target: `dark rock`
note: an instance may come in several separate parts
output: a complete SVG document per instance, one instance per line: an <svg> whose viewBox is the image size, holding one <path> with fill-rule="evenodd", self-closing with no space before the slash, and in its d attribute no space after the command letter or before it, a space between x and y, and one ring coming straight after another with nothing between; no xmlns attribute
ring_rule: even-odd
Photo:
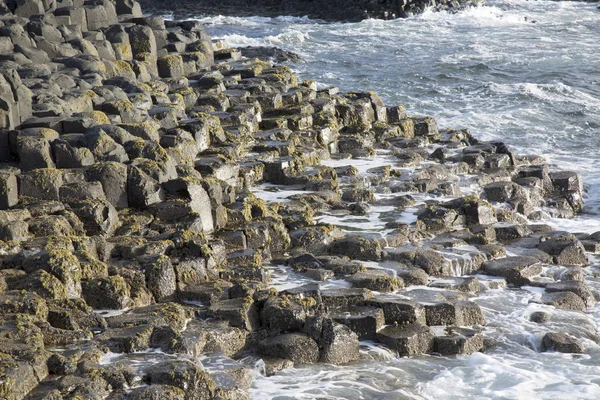
<svg viewBox="0 0 600 400"><path fill-rule="evenodd" d="M155 257L150 257L145 263L144 267L146 279L146 284L148 289L153 295L157 302L162 302L170 300L174 297L177 288L176 285L176 274L170 259L168 256L162 255Z"/></svg>
<svg viewBox="0 0 600 400"><path fill-rule="evenodd" d="M429 327L417 324L411 324L403 326L388 326L384 328L377 333L377 340L382 343L397 351L401 357L425 354L431 352L434 348L434 343L435 336L430 331Z"/></svg>
<svg viewBox="0 0 600 400"><path fill-rule="evenodd" d="M86 170L89 181L97 181L101 183L107 200L116 208L126 208L129 206L127 184L128 186L128 170L127 166L114 162L97 163Z"/></svg>
<svg viewBox="0 0 600 400"><path fill-rule="evenodd" d="M585 249L579 240L572 235L568 234L549 237L550 238L543 237L541 242L539 243L538 248L543 251L552 256L554 263L565 265L588 265L588 260L585 253Z"/></svg>
<svg viewBox="0 0 600 400"><path fill-rule="evenodd" d="M373 307L352 306L352 307L339 308L331 312L331 318L341 324L345 325L358 335L358 340L374 340L376 336L377 331L381 329L385 323L384 313L381 309Z"/></svg>
<svg viewBox="0 0 600 400"><path fill-rule="evenodd" d="M383 292L393 292L404 286L404 282L399 278L391 276L383 271L372 270L365 272L360 272L351 276L347 279L354 287L370 289L371 290Z"/></svg>
<svg viewBox="0 0 600 400"><path fill-rule="evenodd" d="M536 311L538 312L534 312L530 315L530 319L532 322L541 323L547 322L551 316L547 313L542 311Z"/></svg>
<svg viewBox="0 0 600 400"><path fill-rule="evenodd" d="M310 312L305 306L297 302L295 298L287 299L273 296L266 301L261 312L262 321L263 327L273 330L284 332L298 331L302 329L305 321Z"/></svg>
<svg viewBox="0 0 600 400"><path fill-rule="evenodd" d="M366 289L352 288L333 288L331 289L325 289L321 290L321 298L324 306L327 307L347 307L346 306L363 304L365 300L367 300L373 297L372 291Z"/></svg>
<svg viewBox="0 0 600 400"><path fill-rule="evenodd" d="M568 335L563 333L550 332L545 334L542 340L542 351L554 351L564 353L583 353L584 349L580 341Z"/></svg>
<svg viewBox="0 0 600 400"><path fill-rule="evenodd" d="M136 388L130 391L127 397L132 400L160 400L164 399L181 400L185 400L185 394L184 390L173 386L167 385L151 385L153 386L148 386Z"/></svg>
<svg viewBox="0 0 600 400"><path fill-rule="evenodd" d="M446 302L429 305L425 305L426 312L427 324L431 326L438 325L456 325L460 326L483 325L485 324L485 317L482 310L476 303L469 301L456 301L452 302Z"/></svg>
<svg viewBox="0 0 600 400"><path fill-rule="evenodd" d="M595 303L594 297L589 287L585 283L578 281L559 281L561 282L550 283L545 286L545 290L550 293L557 292L563 292L565 291L572 292L581 298L585 303L587 307L593 307Z"/></svg>
<svg viewBox="0 0 600 400"><path fill-rule="evenodd" d="M485 262L482 267L487 275L495 275L504 277L508 282L517 286L520 286L529 284L529 279L532 277L540 274L542 270L541 264L537 258L526 256L514 256Z"/></svg>
<svg viewBox="0 0 600 400"><path fill-rule="evenodd" d="M154 328L149 325L141 325L135 326L109 329L93 338L93 339L103 346L106 346L114 352L121 353L125 352L129 353L147 350L150 346L151 336Z"/></svg>
<svg viewBox="0 0 600 400"><path fill-rule="evenodd" d="M259 326L259 319L255 304L251 299L245 298L236 298L238 299L223 300L213 303L208 310L208 316L219 319L227 320L232 327L237 327L251 331L257 330ZM263 319L265 315L263 310Z"/></svg>
<svg viewBox="0 0 600 400"><path fill-rule="evenodd" d="M228 323L221 321L204 321L192 320L187 325L186 330L182 332L188 346L193 349L193 356L219 354L223 354L228 357L232 357L238 355L246 346L249 339L249 332L238 328L228 326Z"/></svg>
<svg viewBox="0 0 600 400"><path fill-rule="evenodd" d="M484 346L484 338L480 331L466 328L447 327L444 333L444 335L435 337L435 342L434 351L445 356L463 354L471 354L482 350Z"/></svg>
<svg viewBox="0 0 600 400"><path fill-rule="evenodd" d="M382 309L384 314L386 324L413 324L413 323L425 325L426 321L426 310L422 305L416 302L409 300L390 298L375 298L366 302L368 304Z"/></svg>
<svg viewBox="0 0 600 400"><path fill-rule="evenodd" d="M587 307L583 299L574 293L569 291L558 291L560 292L544 293L541 300L543 304L551 305L559 309L574 311L585 311Z"/></svg>
<svg viewBox="0 0 600 400"><path fill-rule="evenodd" d="M105 278L82 282L82 294L88 304L92 307L100 309L122 309L128 306L130 301L130 293L129 286L121 276L112 276Z"/></svg>
<svg viewBox="0 0 600 400"><path fill-rule="evenodd" d="M387 258L394 261L400 262L413 267L423 269L427 274L437 276L447 276L451 275L451 263L440 253L430 249L420 250L407 250L399 248L386 249L387 253Z"/></svg>
<svg viewBox="0 0 600 400"><path fill-rule="evenodd" d="M76 370L76 366L66 358L59 354L53 354L48 360L48 369L49 373L53 374L64 375L74 374Z"/></svg>
<svg viewBox="0 0 600 400"><path fill-rule="evenodd" d="M244 56L249 58L270 59L277 63L298 63L302 62L302 58L297 54L290 51L284 50L277 47L270 47L252 46L247 47L243 47L239 48Z"/></svg>
<svg viewBox="0 0 600 400"><path fill-rule="evenodd" d="M318 344L308 336L300 333L291 333L265 339L258 344L258 352L263 355L274 357L290 359L295 364L301 364L314 363L318 361L320 357L319 348Z"/></svg>
<svg viewBox="0 0 600 400"><path fill-rule="evenodd" d="M154 365L146 370L147 379L149 383L162 385L163 384L171 385L184 391L186 400L207 400L212 399L216 388L216 384L209 374L205 371L196 363L186 360L178 360L176 361L168 361Z"/></svg>
<svg viewBox="0 0 600 400"><path fill-rule="evenodd" d="M329 250L330 254L341 254L350 257L351 259L366 260L377 260L381 258L382 254L381 244L377 240L364 238L356 236L352 236L334 241L330 246Z"/></svg>

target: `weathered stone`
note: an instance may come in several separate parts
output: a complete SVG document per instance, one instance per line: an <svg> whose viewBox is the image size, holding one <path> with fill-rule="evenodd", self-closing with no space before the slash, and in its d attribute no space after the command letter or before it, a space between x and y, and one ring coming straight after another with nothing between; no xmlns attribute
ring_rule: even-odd
<svg viewBox="0 0 600 400"><path fill-rule="evenodd" d="M324 306L327 307L348 307L347 306L363 304L365 300L371 299L374 296L370 290L359 288L333 288L329 289L321 289L321 298Z"/></svg>
<svg viewBox="0 0 600 400"><path fill-rule="evenodd" d="M411 324L415 323L425 325L426 321L426 315L425 308L419 303L409 300L390 298L379 297L366 302L370 305L379 308L383 310L386 325L387 324Z"/></svg>
<svg viewBox="0 0 600 400"><path fill-rule="evenodd" d="M122 353L123 352L130 353L138 351L146 351L150 346L150 340L154 327L149 325L137 325L139 326L134 326L119 328L112 328L107 330L94 338L94 340L99 342L100 345L106 346L114 352Z"/></svg>
<svg viewBox="0 0 600 400"><path fill-rule="evenodd" d="M565 265L588 265L588 260L585 253L585 249L579 240L575 236L568 234L564 235L561 235L549 237L550 238L543 237L541 242L539 243L538 248L543 251L552 256L554 263Z"/></svg>
<svg viewBox="0 0 600 400"><path fill-rule="evenodd" d="M368 239L356 236L352 236L337 240L331 244L329 250L330 254L340 254L345 255L353 259L366 260L375 260L380 259L382 254L381 245L376 239Z"/></svg>
<svg viewBox="0 0 600 400"><path fill-rule="evenodd" d="M91 198L84 201L72 204L72 209L84 225L85 230L89 236L99 235L104 236L111 236L117 228L118 224L118 217L117 212L110 202L104 199L95 199Z"/></svg>
<svg viewBox="0 0 600 400"><path fill-rule="evenodd" d="M431 352L434 348L434 336L429 327L417 324L411 324L403 326L388 326L384 328L377 333L377 340L382 343L397 351L399 355L403 357L424 354Z"/></svg>
<svg viewBox="0 0 600 400"><path fill-rule="evenodd" d="M193 354L196 356L203 354L209 355L216 354L223 354L228 357L232 357L238 355L246 346L248 339L249 332L238 328L228 326L228 323L224 321L204 321L192 320L187 324L187 328L182 333L190 347L194 350Z"/></svg>
<svg viewBox="0 0 600 400"><path fill-rule="evenodd" d="M447 278L432 282L429 286L442 289L452 290L456 290L468 293L478 293L481 289L480 281L475 277L468 277L464 278L460 277L456 277L454 278Z"/></svg>
<svg viewBox="0 0 600 400"><path fill-rule="evenodd" d="M129 286L123 278L119 276L111 276L106 278L82 282L82 294L88 305L94 308L101 309L115 309L119 310L127 307L131 301L130 294L130 290Z"/></svg>
<svg viewBox="0 0 600 400"><path fill-rule="evenodd" d="M256 306L252 300L247 298L236 298L238 299L223 300L213 303L210 307L208 311L209 316L214 318L227 320L232 327L237 327L251 331L257 330L259 326L259 320Z"/></svg>
<svg viewBox="0 0 600 400"><path fill-rule="evenodd" d="M144 209L153 204L165 201L165 192L158 182L137 167L130 167L127 180L128 200L129 205L132 206Z"/></svg>
<svg viewBox="0 0 600 400"><path fill-rule="evenodd" d="M584 349L580 341L566 334L554 332L550 332L545 334L542 340L542 351L554 351L564 353L583 353Z"/></svg>
<svg viewBox="0 0 600 400"><path fill-rule="evenodd" d="M151 28L147 26L139 25L133 25L127 29L129 36L129 40L132 50L134 58L136 58L142 54L147 53L155 55L157 54L157 49L156 40L153 32ZM117 10L120 8L117 6Z"/></svg>
<svg viewBox="0 0 600 400"><path fill-rule="evenodd" d="M18 185L17 176L12 173L4 173L0 172L0 210L5 210L14 206L18 203Z"/></svg>
<svg viewBox="0 0 600 400"><path fill-rule="evenodd" d="M409 266L423 269L427 274L435 276L447 276L451 275L451 262L440 253L430 249L420 250L407 250L400 248L385 249L387 250L387 258L391 260L403 263Z"/></svg>
<svg viewBox="0 0 600 400"><path fill-rule="evenodd" d="M318 361L320 357L318 344L308 336L300 333L291 333L265 339L258 343L258 353L264 355L274 357L291 359L295 364L301 364L314 363Z"/></svg>
<svg viewBox="0 0 600 400"><path fill-rule="evenodd" d="M19 195L22 197L26 197L44 200L60 200L59 190L63 183L62 174L59 170L42 168L20 175L19 190Z"/></svg>
<svg viewBox="0 0 600 400"><path fill-rule="evenodd" d="M446 302L428 305L425 305L427 324L431 326L440 325L456 325L460 326L483 325L485 324L485 317L479 305L470 301L456 301L452 302Z"/></svg>
<svg viewBox="0 0 600 400"><path fill-rule="evenodd" d="M143 16L141 8L139 3L135 0L116 0L115 5L116 13L119 15L131 15L132 17L139 18Z"/></svg>
<svg viewBox="0 0 600 400"><path fill-rule="evenodd" d="M550 316L547 312L539 311L535 311L537 312L533 312L530 316L530 319L532 322L541 323L547 322L550 318Z"/></svg>
<svg viewBox="0 0 600 400"><path fill-rule="evenodd" d="M273 296L266 301L261 312L262 323L265 328L282 332L288 332L301 330L308 315L309 311L294 298L288 299Z"/></svg>
<svg viewBox="0 0 600 400"><path fill-rule="evenodd" d="M377 331L381 329L385 323L384 313L381 309L373 307L368 307L355 306L351 307L339 308L330 313L332 319L341 324L345 325L358 335L358 340L374 340L376 336Z"/></svg>
<svg viewBox="0 0 600 400"><path fill-rule="evenodd" d="M170 385L154 385L150 386L139 387L134 389L129 392L128 398L132 400L167 400L165 399L174 400L185 400L185 394L184 390Z"/></svg>
<svg viewBox="0 0 600 400"><path fill-rule="evenodd" d="M464 354L471 354L482 350L484 346L484 338L481 332L472 329L455 327L447 327L443 335L437 336L435 338L435 342L434 351L444 356Z"/></svg>
<svg viewBox="0 0 600 400"><path fill-rule="evenodd" d="M168 55L158 58L157 63L159 76L163 78L178 78L184 76L185 71L183 61L181 55Z"/></svg>
<svg viewBox="0 0 600 400"><path fill-rule="evenodd" d="M320 356L319 361L336 365L345 364L359 359L359 339L356 333L344 325L339 324L328 318L324 318L316 324L321 328L311 332L313 339L318 343L320 350Z"/></svg>
<svg viewBox="0 0 600 400"><path fill-rule="evenodd" d="M181 197L187 201L192 212L197 213L202 223L202 232L212 232L214 228L214 222L211 209L211 200L203 185L203 181L192 178L178 178L164 183L163 186L167 193Z"/></svg>
<svg viewBox="0 0 600 400"><path fill-rule="evenodd" d="M105 163L99 163L95 164L86 170L88 179L91 181L99 181L102 185L107 200L116 208L126 208L129 206L127 185L128 183L128 170L127 166L114 162L107 162Z"/></svg>
<svg viewBox="0 0 600 400"><path fill-rule="evenodd" d="M157 302L164 302L172 299L176 291L176 276L175 271L169 257L164 255L155 257L151 257L144 262L144 268L146 279L146 285L154 297Z"/></svg>
<svg viewBox="0 0 600 400"><path fill-rule="evenodd" d="M581 298L585 303L587 307L593 307L596 301L592 292L588 286L584 282L578 281L559 281L561 282L550 283L546 285L545 289L548 293L568 291L568 292L572 292Z"/></svg>
<svg viewBox="0 0 600 400"><path fill-rule="evenodd" d="M586 305L582 298L570 291L557 291L559 292L543 293L541 301L544 304L553 306L559 309L574 311L582 311L582 312L586 310Z"/></svg>
<svg viewBox="0 0 600 400"><path fill-rule="evenodd" d="M391 276L383 271L370 270L366 272L360 272L349 277L348 280L354 287L363 288L381 292L393 292L404 286L404 282L399 278Z"/></svg>
<svg viewBox="0 0 600 400"><path fill-rule="evenodd" d="M542 268L541 263L537 258L526 256L512 256L504 258L485 262L482 267L487 275L495 275L504 277L508 282L517 286L521 286L529 284L531 277L541 274Z"/></svg>
<svg viewBox="0 0 600 400"><path fill-rule="evenodd" d="M210 375L197 364L191 361L185 360L178 360L174 361L168 361L158 364L152 366L146 370L147 381L152 384L166 384L174 386L184 391L186 400L208 400L213 398L216 385Z"/></svg>

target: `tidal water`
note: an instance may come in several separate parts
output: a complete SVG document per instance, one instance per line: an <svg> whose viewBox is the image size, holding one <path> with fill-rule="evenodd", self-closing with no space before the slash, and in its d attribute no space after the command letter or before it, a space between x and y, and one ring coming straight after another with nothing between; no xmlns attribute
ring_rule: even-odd
<svg viewBox="0 0 600 400"><path fill-rule="evenodd" d="M600 232L600 10L595 3L510 0L495 0L455 14L428 12L408 19L391 21L369 20L358 23L332 23L292 17L266 18L207 17L198 15L214 38L223 38L232 46L277 46L299 54L304 62L288 65L303 78L316 80L322 86L336 86L344 90L374 90L389 104L403 103L411 115L434 115L442 127L469 128L476 137L486 140L503 140L520 154L542 154L551 162L553 168L575 170L583 175L587 194L585 213L576 219L543 221L572 232ZM362 343L361 362L346 366L318 365L292 369L273 377L262 377L259 364L251 394L256 399L600 399L600 347L595 341L600 315L599 305L585 314L562 311L530 302L539 298L540 290L533 288L490 290L473 299L484 309L488 322L485 334L498 342L492 350L467 356L399 358L384 348L369 342ZM581 355L539 352L541 338L548 329L569 332L584 341L585 353ZM307 281L282 267L274 267L275 286L281 288L297 285ZM552 322L542 327L529 321L529 314L543 309L553 315ZM592 276L600 264L595 259L587 271L591 278L585 282L597 290L600 286ZM376 217L353 229L378 229ZM260 189L257 195L272 196L270 191ZM323 216L328 222L335 223L335 216ZM332 281L328 285L344 285L343 281Z"/></svg>

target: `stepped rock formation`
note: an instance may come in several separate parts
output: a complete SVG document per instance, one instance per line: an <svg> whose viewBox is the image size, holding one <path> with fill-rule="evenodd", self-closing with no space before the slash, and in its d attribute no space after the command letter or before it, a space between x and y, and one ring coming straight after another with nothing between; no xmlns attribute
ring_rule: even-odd
<svg viewBox="0 0 600 400"><path fill-rule="evenodd" d="M386 106L374 92L341 93L335 88L319 88L314 81L301 81L288 68L251 58L208 37L200 23L144 16L134 0L14 0L1 3L0 32L0 339L0 399L247 399L252 380L247 355L264 360L266 375L304 363L345 364L359 359L359 340L377 340L406 357L426 353L452 355L484 350L485 316L481 308L468 298L483 290L524 285L547 287L541 301L556 308L582 312L594 303L595 294L583 281L588 254L600 250L600 235L572 235L530 222L547 214L569 218L582 210L582 183L577 173L551 171L542 157L517 155L500 142L480 142L466 130L439 129L433 117L408 116L403 105ZM385 229L368 234L314 221L323 214L362 218L374 207L384 207ZM271 264L303 274L313 283L279 292L271 287ZM577 338L555 331L543 339L545 349L584 351ZM370 160L378 153L378 165L361 171L351 164L357 159ZM347 280L348 286L321 288L319 282L335 277ZM461 179L476 186L483 197L461 193ZM365 261L386 261L387 270L368 268ZM416 220L409 224L398 220L411 210ZM296 191L284 199L276 195L290 186ZM542 275L560 265L562 275ZM523 255L506 257L506 247ZM432 286L404 293L412 285ZM334 159L337 166L324 166L321 161ZM212 370L210 360L216 357L220 368ZM498 278L484 283L487 274Z"/></svg>

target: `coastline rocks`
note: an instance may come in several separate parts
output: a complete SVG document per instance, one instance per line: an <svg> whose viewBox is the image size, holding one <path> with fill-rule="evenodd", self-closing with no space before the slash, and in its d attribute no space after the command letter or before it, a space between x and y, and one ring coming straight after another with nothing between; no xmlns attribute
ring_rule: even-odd
<svg viewBox="0 0 600 400"><path fill-rule="evenodd" d="M276 65L210 39L199 21L166 21L160 17L145 17L134 0L7 2L0 29L0 229L0 397L10 399L37 398L182 398L247 398L252 381L246 361L262 358L267 376L294 365L317 363L346 364L360 360L360 340L376 340L404 356L469 354L483 349L486 318L476 296L483 290L501 290L506 283L546 288L540 302L555 307L553 318L564 310L581 312L595 304L594 284L589 281L587 252L599 251L599 235L569 234L529 220L542 215L569 216L581 212L582 178L570 171L552 171L542 157L516 155L500 142L481 142L466 130L441 129L433 117L408 115L404 105L387 106L375 92L343 92L298 79L287 66ZM565 338L549 336L547 348L579 350ZM483 191L487 200L461 192L463 182ZM386 7L374 4L367 12L377 16ZM351 7L338 16L352 19ZM421 4L406 3L404 13Z"/></svg>

